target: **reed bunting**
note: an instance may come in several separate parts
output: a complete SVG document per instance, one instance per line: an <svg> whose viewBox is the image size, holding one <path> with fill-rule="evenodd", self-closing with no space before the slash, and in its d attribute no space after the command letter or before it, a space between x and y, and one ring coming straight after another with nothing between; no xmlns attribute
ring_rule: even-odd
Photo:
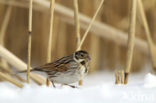
<svg viewBox="0 0 156 103"><path fill-rule="evenodd" d="M70 55L62 57L62 58L57 59L54 61L46 64L42 66L41 66L31 69L31 73L33 71L37 71L46 73L47 75L48 80L50 80L53 84L53 86L55 86L54 83L58 83L66 85L68 85L72 83L78 82L78 81L83 79L86 75L88 73L89 67L90 58L89 54L85 51L83 50L79 50L81 51L77 51ZM19 73L25 72L27 71L22 71ZM73 85L72 87L74 87Z"/></svg>

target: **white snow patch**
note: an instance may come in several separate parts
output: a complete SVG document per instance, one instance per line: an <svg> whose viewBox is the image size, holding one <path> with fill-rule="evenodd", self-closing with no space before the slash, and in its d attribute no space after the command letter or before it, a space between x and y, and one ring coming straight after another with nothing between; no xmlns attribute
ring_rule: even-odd
<svg viewBox="0 0 156 103"><path fill-rule="evenodd" d="M156 76L151 74L152 73L148 73L145 77L144 82L144 86L148 88L156 87Z"/></svg>
<svg viewBox="0 0 156 103"><path fill-rule="evenodd" d="M114 82L114 73L106 72L105 73L101 73L95 74L90 75L85 78L83 86L76 89L71 88L67 86L59 87L61 86L57 85L57 88L49 87L44 86L46 85L40 86L36 85L32 83L30 85L26 84L23 85L25 85L23 89L18 88L11 84L7 82L1 82L0 85L0 103L156 103L156 85L152 83L156 81L156 77L148 73L145 77L145 81L144 79L144 75L146 74L140 75L130 75L129 80L129 84L127 85L115 85Z"/></svg>

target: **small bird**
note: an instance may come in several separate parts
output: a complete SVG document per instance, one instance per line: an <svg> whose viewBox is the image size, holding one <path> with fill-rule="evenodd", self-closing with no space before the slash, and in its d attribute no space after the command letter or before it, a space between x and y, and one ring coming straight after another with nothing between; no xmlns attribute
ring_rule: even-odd
<svg viewBox="0 0 156 103"><path fill-rule="evenodd" d="M89 68L90 57L88 53L86 51L82 50L79 50L81 51L77 51L70 55L62 57L62 58L57 59L54 61L46 64L42 66L41 66L31 69L31 73L33 71L37 71L46 73L47 75L48 80L50 80L53 84L54 88L55 87L54 83L57 83L72 86L70 87L75 87L70 85L69 84L77 82L80 80L81 80L85 77L88 72ZM25 72L27 71L22 71L19 73Z"/></svg>

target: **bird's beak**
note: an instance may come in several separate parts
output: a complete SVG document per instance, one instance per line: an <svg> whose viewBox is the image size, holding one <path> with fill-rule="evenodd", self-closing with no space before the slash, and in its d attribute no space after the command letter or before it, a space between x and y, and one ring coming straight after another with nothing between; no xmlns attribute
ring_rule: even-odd
<svg viewBox="0 0 156 103"><path fill-rule="evenodd" d="M88 57L88 61L92 60L91 59L89 55Z"/></svg>

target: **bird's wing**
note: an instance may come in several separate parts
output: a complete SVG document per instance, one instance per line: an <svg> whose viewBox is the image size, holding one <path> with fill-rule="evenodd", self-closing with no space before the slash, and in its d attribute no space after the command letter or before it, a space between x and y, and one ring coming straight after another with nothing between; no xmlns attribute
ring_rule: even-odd
<svg viewBox="0 0 156 103"><path fill-rule="evenodd" d="M71 68L69 68L69 67L74 60L72 59L70 58L72 57L66 56L68 57L64 57L56 60L54 62L48 63L42 66L35 68L34 69L34 70L39 71L46 71L44 72L53 71L58 71L59 72L66 71Z"/></svg>
<svg viewBox="0 0 156 103"><path fill-rule="evenodd" d="M55 65L51 63L52 64L49 63L47 64L46 64L37 68L36 69L36 70L43 71L48 71L46 72L51 71L61 71L59 72L64 71L65 71L69 69L68 67L70 63L68 64L60 64L56 66Z"/></svg>

